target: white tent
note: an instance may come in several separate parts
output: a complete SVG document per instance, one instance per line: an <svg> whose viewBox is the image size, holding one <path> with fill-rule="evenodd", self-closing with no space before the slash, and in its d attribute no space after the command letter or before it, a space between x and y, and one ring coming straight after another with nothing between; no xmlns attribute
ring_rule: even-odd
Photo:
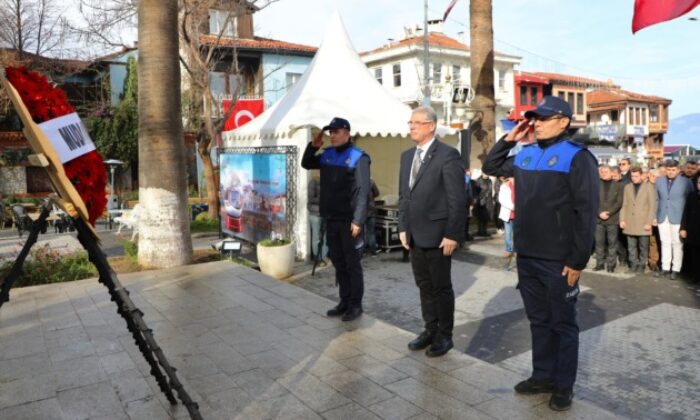
<svg viewBox="0 0 700 420"><path fill-rule="evenodd" d="M407 137L411 108L397 99L376 81L360 58L349 39L339 14L335 12L328 23L328 28L321 46L304 74L281 100L252 121L235 130L222 133L223 147L227 149L279 146L295 146L297 151L297 162L299 166L304 149L315 133L337 116L349 120L352 128L352 134L358 136L357 144L370 155L372 162L372 175L382 194L397 194L399 158L401 152L413 146L412 141ZM301 168L296 184L296 225L292 234L297 241L297 256L304 258L308 255L307 191L308 173ZM458 142L454 130L439 125L438 134L452 144Z"/></svg>
<svg viewBox="0 0 700 420"><path fill-rule="evenodd" d="M251 122L238 129L224 133L224 140L261 139L284 138L292 135L300 127L323 127L336 115L350 120L353 133L362 136L384 137L391 136L408 136L407 122L410 117L411 110L409 106L401 102L377 82L359 57L347 35L339 14L335 12L331 18L322 44L308 68L301 78L282 99ZM446 127L440 127L439 135L454 134L452 130Z"/></svg>

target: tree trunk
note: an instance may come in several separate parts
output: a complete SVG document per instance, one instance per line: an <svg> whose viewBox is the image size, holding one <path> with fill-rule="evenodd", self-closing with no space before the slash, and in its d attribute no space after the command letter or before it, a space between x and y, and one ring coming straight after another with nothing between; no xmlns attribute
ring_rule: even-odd
<svg viewBox="0 0 700 420"><path fill-rule="evenodd" d="M493 146L495 139L495 100L494 77L494 56L492 18L492 0L470 0L471 84L475 92L475 96L471 105L477 113L470 127L472 151L469 161L480 164L472 167L480 167L483 163L489 150Z"/></svg>
<svg viewBox="0 0 700 420"><path fill-rule="evenodd" d="M139 154L139 197L140 207L138 257L138 263L147 268L161 268L189 264L192 254L184 151L184 139L181 114L180 75L178 36L178 4L176 0L139 0L138 7L139 63L138 68Z"/></svg>
<svg viewBox="0 0 700 420"><path fill-rule="evenodd" d="M200 137L200 141L198 145L198 151L202 160L203 168L205 177L207 192L208 213L209 219L215 219L219 217L219 200L218 193L219 185L211 158L211 143L215 141L216 133L222 129L217 127L216 128L212 117L213 106L210 87L207 85L206 90L203 94L203 114L205 135Z"/></svg>

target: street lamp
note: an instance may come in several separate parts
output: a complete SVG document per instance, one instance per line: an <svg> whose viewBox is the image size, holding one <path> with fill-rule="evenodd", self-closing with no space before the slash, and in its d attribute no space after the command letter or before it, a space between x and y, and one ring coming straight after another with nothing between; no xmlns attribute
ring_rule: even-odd
<svg viewBox="0 0 700 420"><path fill-rule="evenodd" d="M110 187L110 193L108 201L107 210L113 210L117 208L117 201L116 197L114 193L114 181L115 171L117 167L125 163L121 161L116 159L110 159L103 162L109 167L110 171L111 178Z"/></svg>

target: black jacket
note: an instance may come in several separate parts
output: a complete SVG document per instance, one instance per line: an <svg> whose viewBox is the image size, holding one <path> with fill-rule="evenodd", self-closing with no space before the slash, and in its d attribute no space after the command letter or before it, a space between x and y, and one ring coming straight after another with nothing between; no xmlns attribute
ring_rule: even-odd
<svg viewBox="0 0 700 420"><path fill-rule="evenodd" d="M498 141L491 150L482 169L485 173L495 176L515 177L515 205L514 238L515 250L519 255L562 262L569 267L579 270L585 268L592 252L599 199L599 179L596 158L583 146L561 137L547 141L541 141L526 146L515 156L507 157L516 142Z"/></svg>
<svg viewBox="0 0 700 420"><path fill-rule="evenodd" d="M330 147L325 149L322 154L316 154L319 149L308 143L302 159L302 167L306 169L320 169L320 180L321 184L320 199L320 216L329 220L350 221L363 227L367 217L368 198L370 197L370 157L364 152L349 142L337 148Z"/></svg>
<svg viewBox="0 0 700 420"><path fill-rule="evenodd" d="M694 192L687 197L681 222L680 229L682 230L686 230L687 234L685 241L685 243L697 246L700 246L700 193Z"/></svg>
<svg viewBox="0 0 700 420"><path fill-rule="evenodd" d="M466 216L465 166L457 150L436 139L424 155L423 162L417 175L412 190L409 186L410 171L415 152L415 147L402 152L399 181L399 231L406 232L408 243L420 248L437 248L444 237L459 242L463 241Z"/></svg>
<svg viewBox="0 0 700 420"><path fill-rule="evenodd" d="M623 201L623 189L624 185L621 180L620 182L614 180L606 181L600 180L600 200L597 217L598 223L604 225L619 225L619 213L622 207ZM599 217L599 214L605 211L609 212L609 219L604 220Z"/></svg>

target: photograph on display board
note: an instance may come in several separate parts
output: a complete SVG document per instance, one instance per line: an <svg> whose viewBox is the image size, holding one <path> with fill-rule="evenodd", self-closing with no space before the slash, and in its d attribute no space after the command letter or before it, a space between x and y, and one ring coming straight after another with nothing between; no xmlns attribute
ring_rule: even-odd
<svg viewBox="0 0 700 420"><path fill-rule="evenodd" d="M226 235L255 243L265 239L287 237L286 205L287 195L287 166L285 154L242 154L226 153L220 155L220 183L222 232Z"/></svg>

